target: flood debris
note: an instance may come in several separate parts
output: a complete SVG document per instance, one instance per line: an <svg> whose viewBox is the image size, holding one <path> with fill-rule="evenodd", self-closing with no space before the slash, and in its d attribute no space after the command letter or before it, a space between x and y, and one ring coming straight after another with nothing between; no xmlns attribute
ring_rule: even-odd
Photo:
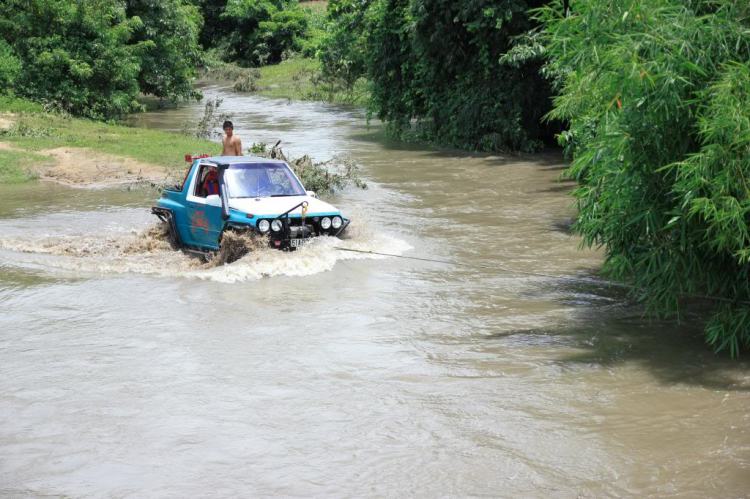
<svg viewBox="0 0 750 499"><path fill-rule="evenodd" d="M242 93L254 93L264 89L258 81L262 78L261 72L256 68L245 68L232 64L228 63L208 70L205 73L206 77L233 82L231 88L232 91Z"/></svg>
<svg viewBox="0 0 750 499"><path fill-rule="evenodd" d="M282 160L290 166L307 190L314 191L318 195L330 195L350 185L363 189L367 189L367 184L359 177L359 167L350 155L337 155L327 161L315 162L310 156L306 154L296 159L284 153L279 142L269 149L265 143L257 143L252 145L248 152L253 155L273 159Z"/></svg>

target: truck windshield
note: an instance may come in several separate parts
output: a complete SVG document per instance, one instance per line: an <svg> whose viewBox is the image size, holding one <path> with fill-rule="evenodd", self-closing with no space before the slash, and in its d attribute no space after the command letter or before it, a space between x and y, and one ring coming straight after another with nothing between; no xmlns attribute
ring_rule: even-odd
<svg viewBox="0 0 750 499"><path fill-rule="evenodd" d="M288 166L282 163L271 163L267 164L233 164L225 173L229 197L234 198L301 196L306 194L302 186L292 173Z"/></svg>

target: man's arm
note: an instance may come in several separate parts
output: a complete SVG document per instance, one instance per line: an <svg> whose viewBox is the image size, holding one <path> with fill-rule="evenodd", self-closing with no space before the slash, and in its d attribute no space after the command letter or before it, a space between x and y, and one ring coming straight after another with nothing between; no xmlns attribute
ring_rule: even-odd
<svg viewBox="0 0 750 499"><path fill-rule="evenodd" d="M236 146L236 150L237 156L241 156L243 155L242 146L242 142L240 138L238 137L237 136Z"/></svg>

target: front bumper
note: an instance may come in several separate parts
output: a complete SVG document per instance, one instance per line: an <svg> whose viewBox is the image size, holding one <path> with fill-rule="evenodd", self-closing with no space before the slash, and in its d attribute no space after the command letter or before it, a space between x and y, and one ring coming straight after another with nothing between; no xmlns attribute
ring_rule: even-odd
<svg viewBox="0 0 750 499"><path fill-rule="evenodd" d="M277 249L286 250L294 250L302 246L312 239L318 237L338 237L343 233L350 223L350 220L342 218L343 222L341 226L337 229L322 230L319 226L318 222L295 225L284 223L281 231L269 234L270 242L270 246Z"/></svg>
<svg viewBox="0 0 750 499"><path fill-rule="evenodd" d="M269 241L269 246L276 249L291 251L295 250L304 245L311 240L318 237L337 237L341 236L351 221L342 217L343 222L341 226L337 229L322 230L317 220L308 218L303 225L300 219L282 219L282 229L276 232L270 231L262 234L254 225L248 225L230 224L230 227L235 230L252 230L260 235L268 237Z"/></svg>

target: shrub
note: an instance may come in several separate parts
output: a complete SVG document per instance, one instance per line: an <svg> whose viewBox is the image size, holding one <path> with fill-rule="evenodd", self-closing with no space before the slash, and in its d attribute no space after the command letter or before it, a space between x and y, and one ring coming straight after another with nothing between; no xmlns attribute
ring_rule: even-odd
<svg viewBox="0 0 750 499"><path fill-rule="evenodd" d="M221 38L213 38L212 42L224 49L226 60L254 66L281 62L284 51L297 51L301 48L300 39L307 33L307 18L296 1L286 0L229 0L219 18L225 25L226 34Z"/></svg>
<svg viewBox="0 0 750 499"><path fill-rule="evenodd" d="M202 47L198 44L198 37L204 20L197 7L182 0L126 0L126 14L128 18L138 18L142 22L134 31L130 42L141 46L139 53L141 61L138 81L140 92L172 101L200 99L202 95L194 89L193 84L198 67L203 63Z"/></svg>
<svg viewBox="0 0 750 499"><path fill-rule="evenodd" d="M232 63L224 63L205 72L206 76L217 79L232 81L232 90L238 92L245 92L252 93L261 90L258 80L262 78L261 72L255 68L244 68Z"/></svg>
<svg viewBox="0 0 750 499"><path fill-rule="evenodd" d="M357 164L348 156L338 156L321 163L316 163L307 155L294 159L285 155L281 148L277 144L269 150L265 143L254 143L249 150L257 156L283 160L290 166L307 190L313 191L320 195L329 195L350 185L363 189L368 187L360 178Z"/></svg>
<svg viewBox="0 0 750 499"><path fill-rule="evenodd" d="M401 139L415 138L463 148L486 150L510 149L535 150L541 146L539 140L549 132L538 121L548 109L549 86L538 73L539 60L531 60L518 64L501 63L501 57L512 47L514 38L533 26L526 9L541 2L518 0L473 0L464 2L411 0L332 0L329 5L329 34L319 51L324 70L332 85L337 80L352 88L363 75L371 81L369 111L387 123L390 136Z"/></svg>
<svg viewBox="0 0 750 499"><path fill-rule="evenodd" d="M10 128L0 128L0 138L7 137L39 138L44 138L53 137L55 130L47 127L42 127L36 126L30 123L25 119L21 119L11 124Z"/></svg>
<svg viewBox="0 0 750 499"><path fill-rule="evenodd" d="M256 74L249 74L239 78L232 85L231 89L236 92L249 93L253 93L259 91L261 88L257 81L260 76L259 72Z"/></svg>
<svg viewBox="0 0 750 499"><path fill-rule="evenodd" d="M606 246L604 270L616 279L632 282L650 312L667 315L679 312L680 298L684 293L711 297L718 304L707 325L708 341L717 350L728 350L733 356L750 347L749 233L750 215L750 71L750 12L746 1L724 0L701 2L673 0L622 0L618 2L579 0L572 4L572 15L565 15L561 1L537 12L545 27L543 39L551 74L559 75L561 91L550 117L570 121L570 130L561 137L574 156L568 173L580 182L575 194L579 214L573 228L588 246Z"/></svg>
<svg viewBox="0 0 750 499"><path fill-rule="evenodd" d="M201 59L197 41L200 19L198 11L183 0L135 0L119 1L103 0L6 0L0 4L0 88L9 87L18 95L43 103L47 108L98 119L118 119L143 108L136 99L140 92L172 100L199 98L200 94L192 89L195 67Z"/></svg>
<svg viewBox="0 0 750 499"><path fill-rule="evenodd" d="M223 102L223 99L211 99L205 103L203 116L196 122L187 121L182 125L181 134L187 136L205 140L222 137L221 127L225 121L232 119L232 113L226 113L219 110Z"/></svg>
<svg viewBox="0 0 750 499"><path fill-rule="evenodd" d="M0 92L11 89L21 70L21 61L16 57L12 48L5 40L0 39Z"/></svg>

